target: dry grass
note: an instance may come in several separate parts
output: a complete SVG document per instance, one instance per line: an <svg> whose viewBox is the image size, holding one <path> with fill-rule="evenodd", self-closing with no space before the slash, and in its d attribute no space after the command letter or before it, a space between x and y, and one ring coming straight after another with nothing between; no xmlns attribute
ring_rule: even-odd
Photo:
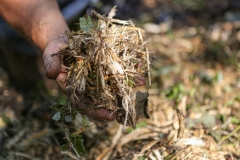
<svg viewBox="0 0 240 160"><path fill-rule="evenodd" d="M107 17L99 14L95 11L92 11L93 15L99 19L97 27L93 28L92 23L90 18L87 19L83 18L80 19L80 30L76 32L67 32L66 37L69 43L61 47L60 55L62 53L64 64L63 68L67 70L68 74L66 78L67 83L66 92L70 95L74 96L79 102L82 99L78 97L88 96L92 98L94 102L91 107L105 108L117 113L117 117L119 117L118 122L123 124L124 126L128 125L135 127L139 116L135 108L135 99L132 100L133 95L132 90L133 87L137 86L136 78L148 71L150 77L149 64L149 56L144 39L144 33L143 29L135 27L131 21L127 21L112 19L116 11L116 5L110 12ZM124 113L118 114L120 110L124 110Z"/></svg>

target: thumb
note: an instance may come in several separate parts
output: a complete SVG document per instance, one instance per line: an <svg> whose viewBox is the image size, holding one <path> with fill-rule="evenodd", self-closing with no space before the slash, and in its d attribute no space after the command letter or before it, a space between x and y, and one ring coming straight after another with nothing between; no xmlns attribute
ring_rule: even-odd
<svg viewBox="0 0 240 160"><path fill-rule="evenodd" d="M56 54L58 53L60 48L63 44L63 42L62 41L54 40L47 45L44 51L43 56L44 65L46 70L46 76L50 79L56 79L60 73L61 69L61 54Z"/></svg>

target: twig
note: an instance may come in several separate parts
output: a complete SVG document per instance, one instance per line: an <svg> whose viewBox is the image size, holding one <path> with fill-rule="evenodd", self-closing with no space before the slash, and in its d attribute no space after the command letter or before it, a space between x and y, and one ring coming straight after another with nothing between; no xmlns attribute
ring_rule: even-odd
<svg viewBox="0 0 240 160"><path fill-rule="evenodd" d="M179 138L183 138L185 126L185 118L182 112L178 109L176 109L177 114L179 122L179 126L178 135L177 137Z"/></svg>
<svg viewBox="0 0 240 160"><path fill-rule="evenodd" d="M19 157L17 158L22 157L32 160L39 160L39 158L35 158L30 155L29 155L25 153L15 152L14 155L17 156ZM16 157L15 156L15 158L16 158Z"/></svg>
<svg viewBox="0 0 240 160"><path fill-rule="evenodd" d="M65 132L65 137L69 143L71 148L72 148L76 155L79 160L80 158L80 156L74 146L66 130L64 130Z"/></svg>
<svg viewBox="0 0 240 160"><path fill-rule="evenodd" d="M151 86L151 79L150 66L149 56L148 47L146 47L147 63L147 69L149 81L149 85Z"/></svg>
<svg viewBox="0 0 240 160"><path fill-rule="evenodd" d="M191 145L189 145L177 153L172 157L171 158L170 160L174 160L178 158L176 157L178 156L187 149L191 147Z"/></svg>
<svg viewBox="0 0 240 160"><path fill-rule="evenodd" d="M19 142L29 129L30 128L25 127L27 128L25 128L20 131L12 138L6 143L5 147L8 149L9 149L13 146Z"/></svg>
<svg viewBox="0 0 240 160"><path fill-rule="evenodd" d="M125 110L125 118L123 126L122 131L124 134L124 130L127 124L128 117L129 113L129 107L128 109L129 105L127 97L128 99L129 97L125 95L123 98L122 103L122 105Z"/></svg>
<svg viewBox="0 0 240 160"><path fill-rule="evenodd" d="M109 159L111 155L113 150L117 144L120 139L122 135L122 131L123 127L124 126L120 125L116 133L112 139L112 145L111 143L110 149L103 159L104 160L105 160Z"/></svg>
<svg viewBox="0 0 240 160"><path fill-rule="evenodd" d="M218 144L219 146L226 140L230 137L234 135L240 128L240 125L236 128L230 133L226 136L222 138L222 139Z"/></svg>

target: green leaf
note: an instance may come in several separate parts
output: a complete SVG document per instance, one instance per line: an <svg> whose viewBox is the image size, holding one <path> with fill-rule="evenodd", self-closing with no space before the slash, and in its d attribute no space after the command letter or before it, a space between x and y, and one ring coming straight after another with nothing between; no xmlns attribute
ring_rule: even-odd
<svg viewBox="0 0 240 160"><path fill-rule="evenodd" d="M93 29L93 24L90 17L88 16L87 20L85 17L80 17L79 19L80 25L80 29L83 31L87 33L90 33L90 29Z"/></svg>
<svg viewBox="0 0 240 160"><path fill-rule="evenodd" d="M57 105L64 106L67 104L67 100L66 97L64 97L60 98L57 102Z"/></svg>
<svg viewBox="0 0 240 160"><path fill-rule="evenodd" d="M62 113L58 112L51 118L56 121L57 121L61 119L61 114Z"/></svg>
<svg viewBox="0 0 240 160"><path fill-rule="evenodd" d="M62 150L67 150L68 148L68 144L66 143L67 144L63 144L61 147Z"/></svg>
<svg viewBox="0 0 240 160"><path fill-rule="evenodd" d="M147 157L143 156L141 156L136 159L138 160L143 160Z"/></svg>
<svg viewBox="0 0 240 160"><path fill-rule="evenodd" d="M53 104L49 107L57 111L61 111L63 107L64 108L67 104L67 97L63 97L61 98L57 101L58 102Z"/></svg>
<svg viewBox="0 0 240 160"><path fill-rule="evenodd" d="M81 113L82 119L82 123L83 121L84 126L89 126L89 122L86 117L82 114Z"/></svg>
<svg viewBox="0 0 240 160"><path fill-rule="evenodd" d="M136 128L142 128L147 126L147 122L146 121L142 121L136 124ZM127 128L126 132L129 133L133 131L135 129L131 128Z"/></svg>
<svg viewBox="0 0 240 160"><path fill-rule="evenodd" d="M89 15L87 20L88 24L88 27L92 29L93 28L93 24Z"/></svg>
<svg viewBox="0 0 240 160"><path fill-rule="evenodd" d="M2 119L6 124L10 124L11 123L11 119L6 115L4 114L0 114L0 119Z"/></svg>
<svg viewBox="0 0 240 160"><path fill-rule="evenodd" d="M142 121L138 123L137 122L136 128L140 128L145 127L147 126L147 122L146 121Z"/></svg>
<svg viewBox="0 0 240 160"><path fill-rule="evenodd" d="M172 100L177 100L181 99L182 95L183 97L184 91L185 89L183 84L182 83L178 83L180 84L177 84L173 86L166 90L166 92L165 92L167 97Z"/></svg>
<svg viewBox="0 0 240 160"><path fill-rule="evenodd" d="M75 134L70 134L70 137L73 138L73 142L72 140L75 149L76 149L79 154L81 154L85 155L86 151L84 146L84 142L81 135Z"/></svg>
<svg viewBox="0 0 240 160"><path fill-rule="evenodd" d="M234 98L232 98L225 103L224 106L232 106L236 98L235 96Z"/></svg>
<svg viewBox="0 0 240 160"><path fill-rule="evenodd" d="M240 119L236 117L232 117L231 119L231 123L238 124L240 123Z"/></svg>

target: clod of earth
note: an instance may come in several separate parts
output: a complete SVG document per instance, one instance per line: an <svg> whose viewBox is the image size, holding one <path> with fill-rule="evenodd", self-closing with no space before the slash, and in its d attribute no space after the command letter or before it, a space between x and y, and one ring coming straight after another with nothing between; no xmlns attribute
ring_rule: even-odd
<svg viewBox="0 0 240 160"><path fill-rule="evenodd" d="M65 35L69 42L60 50L60 54L62 54L62 60L64 63L64 67L68 72L66 79L68 85L65 90L71 89L71 95L75 97L84 96L88 96L93 99L94 103L91 107L102 107L112 111L116 116L117 121L125 126L128 125L135 128L137 120L141 117L149 118L147 105L148 93L137 92L136 100L132 100L133 95L132 88L145 83L141 76L144 73L149 72L149 56L145 41L144 40L144 30L135 26L130 20L128 21L113 19L116 11L116 7L113 7L107 17L99 14L95 11L91 11L93 15L98 18L98 24L95 29L90 18L80 18L80 30L76 32L66 32Z"/></svg>

